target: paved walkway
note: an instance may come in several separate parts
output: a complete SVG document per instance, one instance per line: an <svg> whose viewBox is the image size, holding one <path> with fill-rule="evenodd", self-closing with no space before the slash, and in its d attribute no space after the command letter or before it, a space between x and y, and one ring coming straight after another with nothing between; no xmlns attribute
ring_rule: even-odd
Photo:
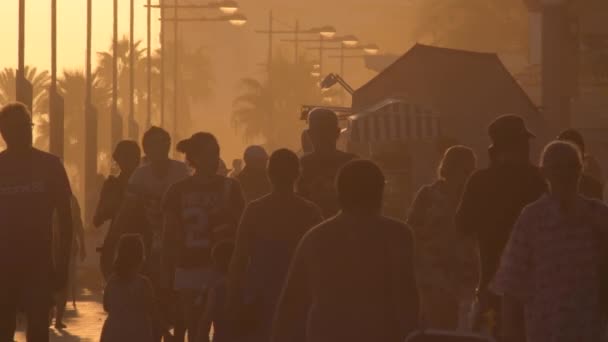
<svg viewBox="0 0 608 342"><path fill-rule="evenodd" d="M85 341L89 342L98 341L105 317L105 313L99 300L93 297L100 297L92 295L90 299L85 299L77 302L76 310L73 308L72 303L68 304L68 308L66 314L65 323L68 328L62 331L58 331L51 327L50 331L51 341L62 342L70 342ZM20 342L25 341L25 334L21 331L16 334L16 341Z"/></svg>
<svg viewBox="0 0 608 342"><path fill-rule="evenodd" d="M77 276L77 284L81 289L77 297L76 309L72 304L71 299L67 306L64 321L67 327L64 331L57 331L54 327L50 328L51 342L75 342L79 341L88 342L95 342L99 341L102 327L106 316L102 306L102 286L103 281L99 269L99 255L95 252L95 248L100 245L103 237L103 233L99 231L95 231L88 235L87 244L88 256L85 261L79 264ZM16 341L21 342L25 342L25 334L21 328L15 336Z"/></svg>

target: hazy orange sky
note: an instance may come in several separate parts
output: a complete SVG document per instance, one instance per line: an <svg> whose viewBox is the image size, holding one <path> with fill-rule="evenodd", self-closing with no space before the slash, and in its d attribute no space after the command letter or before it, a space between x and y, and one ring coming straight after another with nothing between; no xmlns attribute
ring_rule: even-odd
<svg viewBox="0 0 608 342"><path fill-rule="evenodd" d="M57 0L58 14L58 43L61 48L58 51L58 71L67 68L83 68L85 60L86 36L86 0ZM50 0L26 0L26 47L25 64L31 65L46 69L50 68ZM0 67L17 67L18 0L0 0L0 45L2 49L0 56ZM93 0L93 36L92 41L93 53L100 51L107 51L111 45L112 33L112 12L113 0ZM135 34L136 40L142 40L145 45L146 33L146 10L143 6L147 0L135 0ZM119 0L119 36L128 35L129 23L129 0ZM157 10L153 10L152 31L152 37L153 47L158 45L158 32L159 26ZM95 63L95 55L92 62Z"/></svg>

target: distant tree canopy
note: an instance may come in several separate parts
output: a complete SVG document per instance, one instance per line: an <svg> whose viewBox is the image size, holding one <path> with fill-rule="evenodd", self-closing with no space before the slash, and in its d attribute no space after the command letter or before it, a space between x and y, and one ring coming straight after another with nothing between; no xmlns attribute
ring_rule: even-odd
<svg viewBox="0 0 608 342"><path fill-rule="evenodd" d="M300 135L304 124L299 118L300 109L302 104L320 104L322 100L322 95L316 79L312 77L313 63L303 59L297 64L291 63L283 56L278 56L273 62L270 68L270 82L267 76L263 81L250 78L242 79L239 85L240 94L234 99L232 118L233 126L242 133L243 139L247 142L257 139L263 139L270 150L279 146L287 146L294 149L298 149L300 142Z"/></svg>
<svg viewBox="0 0 608 342"><path fill-rule="evenodd" d="M527 52L528 19L527 10L523 0L420 0L418 4L415 28L413 34L417 41L438 46L479 51L498 52Z"/></svg>

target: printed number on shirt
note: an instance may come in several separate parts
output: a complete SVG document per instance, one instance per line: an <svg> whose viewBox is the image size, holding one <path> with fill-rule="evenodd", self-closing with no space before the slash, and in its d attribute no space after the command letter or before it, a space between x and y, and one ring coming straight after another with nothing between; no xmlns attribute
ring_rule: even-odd
<svg viewBox="0 0 608 342"><path fill-rule="evenodd" d="M184 222L185 244L187 248L209 248L211 244L209 236L210 235L209 228L209 219L206 211L199 207L190 207L184 209L183 214Z"/></svg>

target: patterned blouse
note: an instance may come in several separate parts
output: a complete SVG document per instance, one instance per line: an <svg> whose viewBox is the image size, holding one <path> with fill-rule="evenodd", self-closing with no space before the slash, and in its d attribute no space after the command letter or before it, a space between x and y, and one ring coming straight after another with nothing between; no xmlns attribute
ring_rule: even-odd
<svg viewBox="0 0 608 342"><path fill-rule="evenodd" d="M521 301L524 305L527 342L592 342L601 340L602 330L601 308L599 304L600 296L600 274L603 262L603 251L608 233L608 208L601 202L578 197L573 214L566 216L560 212L559 202L549 195L545 195L525 208L517 221L491 288L497 294L502 295L507 294Z"/></svg>

